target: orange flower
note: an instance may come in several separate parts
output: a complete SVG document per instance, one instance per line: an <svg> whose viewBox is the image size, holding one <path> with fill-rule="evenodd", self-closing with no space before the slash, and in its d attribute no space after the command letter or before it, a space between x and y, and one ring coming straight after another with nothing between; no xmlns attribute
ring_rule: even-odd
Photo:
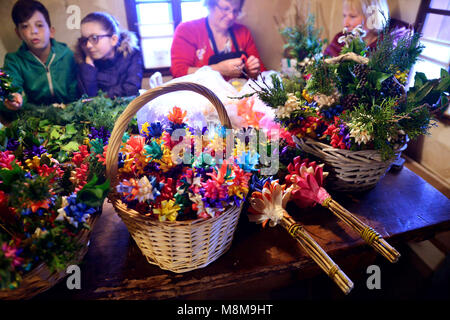
<svg viewBox="0 0 450 320"><path fill-rule="evenodd" d="M183 111L179 108L175 106L169 114L168 116L168 120L176 124L182 124L187 113L187 111Z"/></svg>
<svg viewBox="0 0 450 320"><path fill-rule="evenodd" d="M259 128L259 124L260 120L264 117L265 114L261 112L255 111L254 112L253 108L255 101L255 97L250 97L252 98L245 98L238 101L237 106L236 104L238 116L242 117L244 121L244 125L247 126L253 127L257 129Z"/></svg>
<svg viewBox="0 0 450 320"><path fill-rule="evenodd" d="M47 209L49 209L49 205L50 201L51 200L47 199L43 201L38 201L31 203L30 207L33 213L35 213L38 209L42 208Z"/></svg>

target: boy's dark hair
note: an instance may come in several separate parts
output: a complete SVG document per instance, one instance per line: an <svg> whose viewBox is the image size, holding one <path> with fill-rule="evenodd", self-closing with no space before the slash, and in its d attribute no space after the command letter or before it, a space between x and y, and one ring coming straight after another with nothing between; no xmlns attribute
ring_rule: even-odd
<svg viewBox="0 0 450 320"><path fill-rule="evenodd" d="M15 4L12 10L12 18L17 28L19 24L24 22L31 18L32 15L38 10L44 17L49 27L51 27L50 17L48 11L43 4L38 1L32 0L18 0Z"/></svg>

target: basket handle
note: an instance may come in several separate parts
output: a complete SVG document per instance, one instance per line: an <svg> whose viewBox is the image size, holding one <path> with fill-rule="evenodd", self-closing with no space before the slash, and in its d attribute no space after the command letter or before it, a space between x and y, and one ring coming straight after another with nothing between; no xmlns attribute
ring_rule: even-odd
<svg viewBox="0 0 450 320"><path fill-rule="evenodd" d="M232 128L230 119L224 106L220 100L211 90L200 84L185 82L178 82L154 88L147 91L143 94L135 98L126 108L117 120L115 124L109 140L106 158L106 177L110 179L111 185L115 185L115 181L117 178L118 163L117 158L122 141L123 135L130 121L139 110L146 104L156 98L167 93L186 90L195 92L207 98L214 106L219 116L220 121L223 126L230 129Z"/></svg>

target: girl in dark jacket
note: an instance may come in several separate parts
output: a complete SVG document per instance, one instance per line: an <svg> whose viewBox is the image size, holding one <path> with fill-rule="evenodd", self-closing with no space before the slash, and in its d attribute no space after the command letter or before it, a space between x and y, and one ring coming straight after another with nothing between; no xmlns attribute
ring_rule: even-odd
<svg viewBox="0 0 450 320"><path fill-rule="evenodd" d="M95 12L87 15L81 22L81 36L78 41L78 46L76 54L79 65L78 82L78 86L81 94L86 94L90 97L97 95L99 90L106 92L109 97L114 98L114 97L138 95L142 80L143 74L143 66L141 53L138 47L136 38L133 33L126 31L120 31L118 22L115 18L107 13L101 12Z"/></svg>

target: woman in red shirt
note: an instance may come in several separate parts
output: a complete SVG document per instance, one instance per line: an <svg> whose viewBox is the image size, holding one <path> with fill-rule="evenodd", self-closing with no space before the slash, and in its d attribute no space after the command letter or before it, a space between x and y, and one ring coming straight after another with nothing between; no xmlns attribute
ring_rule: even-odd
<svg viewBox="0 0 450 320"><path fill-rule="evenodd" d="M206 0L209 11L209 15L205 18L182 23L176 28L171 49L171 72L174 78L193 73L203 66L208 65L214 70L218 71L226 79L242 76L243 70L250 78L256 78L260 72L265 70L250 32L245 26L234 22L240 13L245 0Z"/></svg>

